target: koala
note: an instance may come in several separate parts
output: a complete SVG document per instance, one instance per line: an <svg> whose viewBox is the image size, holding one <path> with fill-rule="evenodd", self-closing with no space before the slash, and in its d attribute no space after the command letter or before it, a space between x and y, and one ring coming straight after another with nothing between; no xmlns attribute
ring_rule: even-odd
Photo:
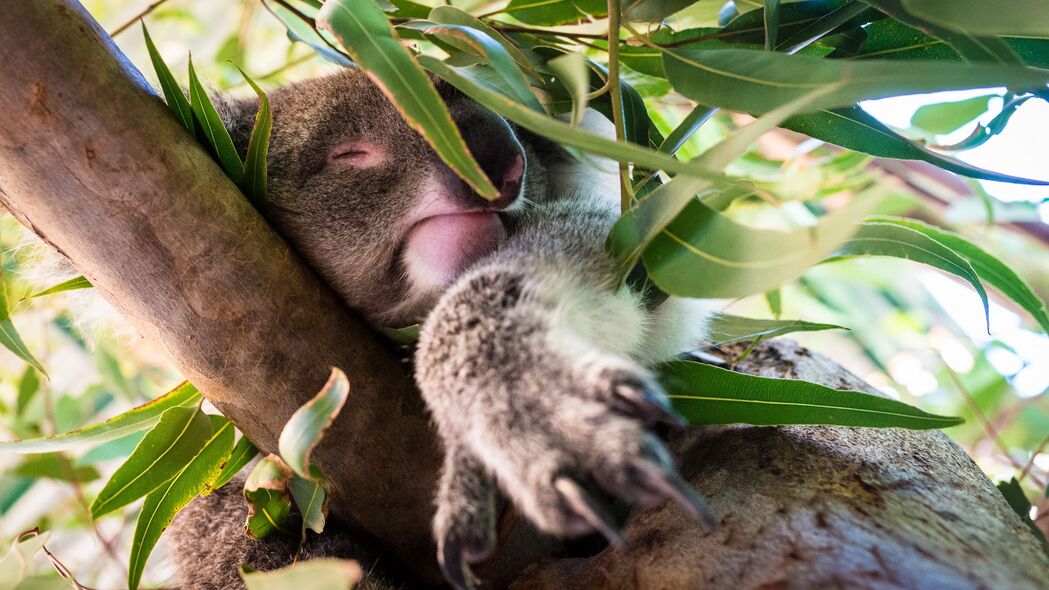
<svg viewBox="0 0 1049 590"><path fill-rule="evenodd" d="M347 70L268 92L275 120L269 156L269 197L261 213L348 304L378 328L422 324L413 359L415 379L446 451L432 526L446 580L460 590L475 584L469 566L493 552L497 504L504 497L538 530L560 538L600 533L612 543L621 543L606 500L649 506L672 498L699 518L707 514L702 498L680 478L670 455L652 429L658 424L680 422L648 366L698 344L708 308L671 299L651 310L640 293L621 287L615 264L604 251L604 238L619 213L616 174L577 160L552 143L514 127L446 84L435 82L471 153L500 193L495 200L483 200L446 165L363 72ZM176 520L169 535L185 588L223 588L236 583L236 567L247 561L258 567L276 567L290 560L291 550L277 542L249 542L243 534L244 508L236 493L220 492L194 502ZM220 110L239 148L245 150L256 107L255 100L222 99ZM354 544L311 542L306 554L355 553ZM261 556L262 545L285 557Z"/></svg>

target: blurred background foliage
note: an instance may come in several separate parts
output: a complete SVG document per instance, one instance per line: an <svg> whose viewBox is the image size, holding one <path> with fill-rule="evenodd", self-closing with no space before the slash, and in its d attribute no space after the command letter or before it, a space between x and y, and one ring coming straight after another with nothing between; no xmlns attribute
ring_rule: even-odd
<svg viewBox="0 0 1049 590"><path fill-rule="evenodd" d="M729 302L728 312L744 316L797 318L846 326L850 331L802 333L791 336L841 363L888 395L939 414L964 416L966 424L946 430L995 482L1015 477L1034 505L1030 515L1043 530L1049 530L1049 451L1049 339L1014 304L994 295L988 335L977 295L955 278L895 259L875 258L820 264L777 293ZM774 228L802 227L865 181L876 180L892 193L878 212L914 217L960 232L1002 259L1028 281L1043 300L1049 299L1049 192L1043 186L1016 191L997 183L963 180L923 164L877 160L782 130L766 135L728 171L755 181L754 194L733 203L730 215L751 225ZM89 293L81 291L24 299L45 284L30 246L35 240L6 213L0 215L3 280L12 309L11 320L50 376L46 377L6 350L0 350L0 438L8 440L66 431L116 414L167 391L181 380L163 356L129 331L93 329L94 305L77 304ZM86 0L85 5L142 72L152 72L136 19L144 14L152 36L176 76L184 72L191 49L198 72L216 89L251 95L236 65L265 88L336 70L309 47L289 41L284 28L257 0ZM51 532L47 548L86 586L112 589L123 584L135 510L90 522L89 501L142 435L138 434L76 454L0 456L0 539L8 540L34 525ZM969 138L977 123L990 124L1005 100L1001 90L878 101L867 109L906 135L934 145L952 145ZM689 114L693 104L670 91L667 81L628 68L622 75L643 97L661 134L667 135ZM681 149L682 158L693 158L751 119L722 111ZM716 26L723 3L703 1L674 16L675 21L690 26ZM1014 149L1045 155L1044 145L1007 133L977 148L992 155ZM566 26L596 62L606 59L600 45L587 40L604 32L604 22ZM144 580L146 586L173 585L173 571L161 548L155 553ZM28 588L67 587L41 558ZM1018 113L1049 129L1045 103L1018 105ZM455 0L455 6L478 15L489 11L484 0ZM1031 171L1003 169L1012 159L998 158L996 171L1031 175ZM762 1L736 1L739 12L761 8ZM948 107L918 108L948 102Z"/></svg>

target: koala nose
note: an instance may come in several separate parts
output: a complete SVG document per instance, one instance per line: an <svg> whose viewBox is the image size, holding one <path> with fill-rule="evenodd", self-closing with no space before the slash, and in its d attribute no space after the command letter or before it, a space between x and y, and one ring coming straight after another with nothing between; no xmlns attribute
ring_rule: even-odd
<svg viewBox="0 0 1049 590"><path fill-rule="evenodd" d="M525 168L525 163L522 155L516 154L500 176L490 177L490 179L499 191L499 197L489 204L495 209L502 210L513 204L520 195Z"/></svg>
<svg viewBox="0 0 1049 590"><path fill-rule="evenodd" d="M486 201L485 205L499 211L511 205L520 196L526 165L523 148L507 122L493 113L485 110L471 103L465 108L456 109L456 119L468 148L488 178L500 193L494 201Z"/></svg>

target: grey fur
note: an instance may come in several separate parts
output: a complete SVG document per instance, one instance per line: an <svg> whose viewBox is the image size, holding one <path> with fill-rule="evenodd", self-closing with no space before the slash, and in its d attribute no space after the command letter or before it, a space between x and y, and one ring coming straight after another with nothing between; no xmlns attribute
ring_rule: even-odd
<svg viewBox="0 0 1049 590"><path fill-rule="evenodd" d="M526 144L527 168L523 200L500 214L507 239L448 286L418 285L402 260L408 212L420 206L435 182L464 205L481 203L398 114L378 89L360 72L349 71L271 91L275 125L269 160L269 203L263 213L339 294L377 326L398 326L425 320L415 359L415 376L447 450L433 528L448 581L461 588L470 584L469 564L486 556L494 545L497 490L501 490L538 529L562 537L599 531L616 538L595 497L614 497L648 506L672 496L691 500L661 442L648 429L654 421L670 417L667 400L644 364L669 352L651 350L668 325L682 320L672 312L646 312L637 295L619 289L615 267L603 251L603 239L616 216L616 199L601 198L601 185L555 146L520 133L444 84L438 87L471 150L495 183ZM188 588L236 587L235 570L246 559L262 569L287 563L294 548L285 541L250 542L243 534L244 510L236 493L223 491L197 501L177 519L172 531L173 549ZM392 157L379 167L363 169L334 165L328 156L334 145L358 139L370 142ZM256 101L225 101L221 108L241 149L245 147ZM309 551L352 557L358 545L327 532Z"/></svg>

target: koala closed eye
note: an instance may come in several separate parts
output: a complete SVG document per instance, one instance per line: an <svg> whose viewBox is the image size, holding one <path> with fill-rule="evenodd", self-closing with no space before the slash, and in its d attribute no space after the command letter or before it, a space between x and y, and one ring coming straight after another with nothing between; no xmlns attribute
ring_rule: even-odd
<svg viewBox="0 0 1049 590"><path fill-rule="evenodd" d="M368 141L359 140L342 143L333 148L329 153L329 159L341 165L346 165L358 168L370 168L384 164L387 160L387 155L381 147Z"/></svg>

